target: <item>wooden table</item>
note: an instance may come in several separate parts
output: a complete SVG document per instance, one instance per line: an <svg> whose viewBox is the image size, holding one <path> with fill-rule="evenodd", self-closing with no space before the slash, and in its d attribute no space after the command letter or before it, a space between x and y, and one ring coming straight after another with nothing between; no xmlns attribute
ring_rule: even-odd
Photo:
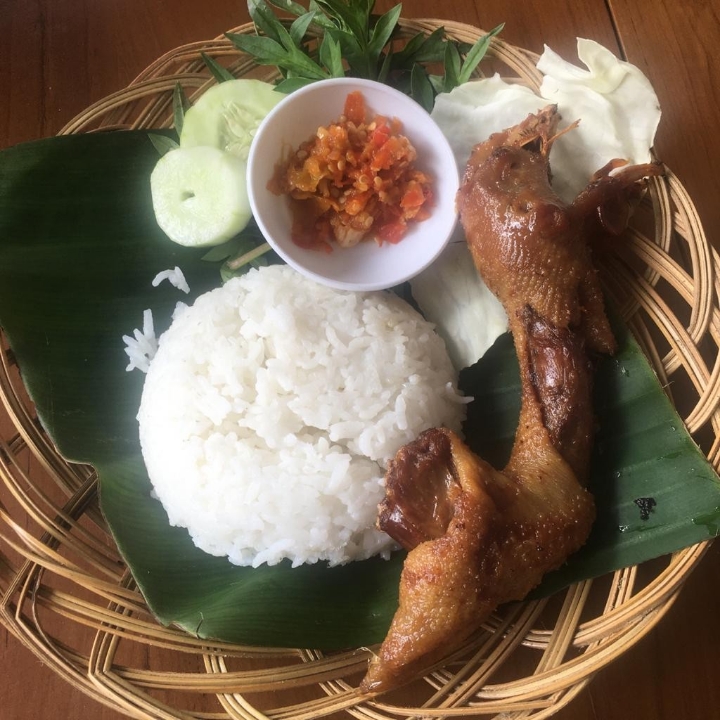
<svg viewBox="0 0 720 720"><path fill-rule="evenodd" d="M553 0L507 3L502 0L461 0L440 5L430 0L407 2L402 13L407 17L446 17L488 29L504 21L503 40L539 53L545 43L569 59L575 58L575 37L593 38L640 67L654 84L664 112L656 148L660 158L674 170L693 198L712 244L720 248L720 176L715 165L720 157L720 102L716 82L720 74L720 1L696 0L681 4L671 0L585 0L582 4ZM117 0L101 2L78 0L1 0L0 13L0 147L55 134L69 120L94 101L124 86L162 52L186 42L211 38L248 20L247 11L235 0L215 0L205 3L187 0ZM702 720L720 716L720 676L716 662L720 628L717 599L720 595L720 545L713 546L665 619L650 635L607 669L568 707L555 716L564 720L651 720ZM87 698L49 670L5 630L0 627L0 717L4 720L31 720L48 717L114 720L123 716ZM387 9L392 3L378 2L378 10Z"/></svg>

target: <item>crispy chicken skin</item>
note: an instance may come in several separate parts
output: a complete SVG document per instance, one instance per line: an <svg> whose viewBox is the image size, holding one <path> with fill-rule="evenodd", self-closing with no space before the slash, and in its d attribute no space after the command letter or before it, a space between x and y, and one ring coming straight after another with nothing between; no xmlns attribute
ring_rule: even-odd
<svg viewBox="0 0 720 720"><path fill-rule="evenodd" d="M581 545L595 514L591 495L578 485L570 468L544 437L532 442L532 466L523 468L523 476L516 475L508 468L500 473L477 456L452 431L437 428L428 430L399 453L390 471L390 500L383 505L383 512L397 502L403 516L393 518L402 527L409 527L413 546L405 561L400 584L399 608L378 656L373 659L362 688L369 692L381 692L406 682L444 658L476 629L501 602L522 599L548 569L561 563L568 554ZM435 521L427 528L412 516L427 509L414 488L417 468L448 487L446 513L452 516L440 536Z"/></svg>
<svg viewBox="0 0 720 720"><path fill-rule="evenodd" d="M558 115L552 105L517 126L494 135L473 149L458 196L458 210L476 268L506 309L520 367L522 409L510 460L501 472L474 454L458 436L443 428L430 429L398 452L386 475L386 496L379 509L378 526L409 550L400 579L399 606L388 632L360 687L364 692L379 693L405 683L439 662L474 633L500 603L522 599L543 577L584 544L595 517L593 497L584 487L588 473L594 425L592 409L592 359L599 353L612 353L615 348L590 250L607 235L623 231L643 177L660 172L657 165L634 166L616 175L609 174L620 162L604 167L571 205L564 203L551 189L548 153L557 136Z"/></svg>

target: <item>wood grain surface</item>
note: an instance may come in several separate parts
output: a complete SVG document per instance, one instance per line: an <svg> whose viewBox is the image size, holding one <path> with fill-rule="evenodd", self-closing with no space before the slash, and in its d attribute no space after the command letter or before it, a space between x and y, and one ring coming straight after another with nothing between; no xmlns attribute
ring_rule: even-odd
<svg viewBox="0 0 720 720"><path fill-rule="evenodd" d="M715 165L720 158L720 96L716 87L720 72L720 1L699 0L586 0L582 3L551 0L508 3L503 0L462 0L442 3L420 0L403 4L404 17L441 17L466 22L487 29L505 21L504 40L539 53L545 43L569 59L575 59L575 37L593 38L640 67L652 81L660 99L663 116L656 147L659 157L673 169L693 197L708 237L717 249L720 245L720 176ZM208 39L249 20L244 3L231 0L0 0L0 148L53 134L91 103L124 86L163 52L187 42ZM660 625L645 639L603 671L556 717L562 720L702 720L720 717L720 678L716 659L720 636L720 545L714 544ZM0 626L0 720L33 720L41 718L116 720L125 716L92 700L43 665L39 659ZM388 9L393 2L377 2L378 10Z"/></svg>

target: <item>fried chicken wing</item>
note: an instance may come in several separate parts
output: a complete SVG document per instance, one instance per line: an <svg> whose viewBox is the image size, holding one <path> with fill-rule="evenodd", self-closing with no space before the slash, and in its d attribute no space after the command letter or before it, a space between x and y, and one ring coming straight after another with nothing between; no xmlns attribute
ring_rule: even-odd
<svg viewBox="0 0 720 720"><path fill-rule="evenodd" d="M506 309L519 363L521 383L521 413L510 460L501 472L476 456L458 436L443 428L430 429L398 452L386 474L386 496L379 509L378 525L409 551L401 574L398 609L378 654L372 660L361 689L380 693L410 680L444 658L473 633L500 603L522 599L543 577L584 544L595 517L594 501L585 487L589 466L594 424L591 399L594 355L614 352L615 345L590 251L605 235L622 233L643 178L661 172L657 165L635 166L611 175L620 161L601 169L572 204L566 204L552 191L548 153L557 137L558 111L551 105L517 126L494 135L473 149L458 195L458 210L476 268Z"/></svg>

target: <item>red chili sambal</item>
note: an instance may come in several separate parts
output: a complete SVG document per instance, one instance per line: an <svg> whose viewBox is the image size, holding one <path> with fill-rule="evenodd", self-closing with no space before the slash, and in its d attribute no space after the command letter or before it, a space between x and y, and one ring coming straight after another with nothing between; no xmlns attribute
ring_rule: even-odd
<svg viewBox="0 0 720 720"><path fill-rule="evenodd" d="M362 241L374 239L378 244L399 242L406 234L409 223L422 221L429 216L432 202L431 179L415 167L416 151L408 139L401 134L402 125L398 119L377 115L369 118L364 98L360 91L353 91L346 99L343 115L335 122L318 129L316 135L300 145L287 161L278 165L270 189L278 194L288 194L293 202L292 240L301 247L331 251L333 241L341 247L351 247Z"/></svg>

